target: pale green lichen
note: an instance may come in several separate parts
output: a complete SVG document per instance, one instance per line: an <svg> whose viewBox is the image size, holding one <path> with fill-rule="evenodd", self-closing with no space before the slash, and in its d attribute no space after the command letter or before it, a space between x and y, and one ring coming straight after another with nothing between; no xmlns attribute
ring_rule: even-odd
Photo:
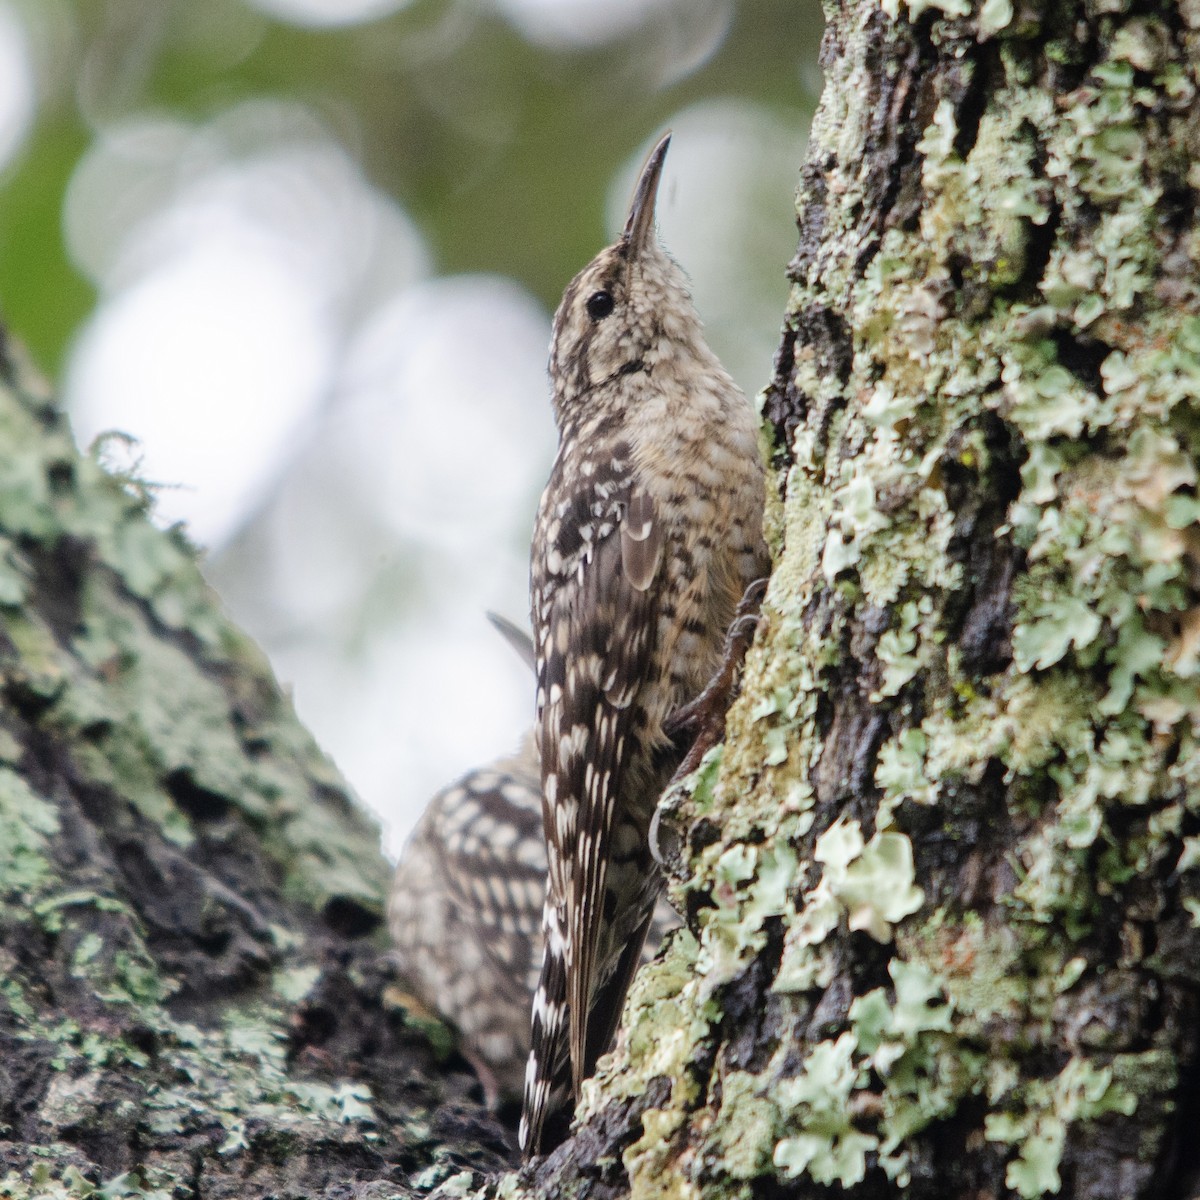
<svg viewBox="0 0 1200 1200"><path fill-rule="evenodd" d="M881 988L857 998L849 1013L864 1067L870 1067L883 1084L880 1100L879 1149L881 1167L902 1184L907 1184L909 1163L903 1144L906 1138L953 1111L964 1094L979 1090L984 1060L979 1055L940 1035L952 1032L952 1006L942 999L943 987L937 975L927 967L897 958L888 965L894 984L894 1003Z"/></svg>
<svg viewBox="0 0 1200 1200"><path fill-rule="evenodd" d="M76 452L64 422L47 425L35 404L6 390L0 400L0 437L14 449L0 466L0 525L7 537L0 547L0 622L16 653L6 667L10 683L50 703L44 722L71 743L82 778L109 789L119 781L144 814L180 845L190 842L190 822L173 800L166 782L176 773L242 810L260 828L285 872L289 891L319 907L336 895L379 909L386 884L386 863L362 854L363 843L376 836L369 819L344 799L340 806L308 803L314 784L345 794L344 783L277 695L260 651L227 621L198 569L195 552L178 530L159 531L147 517L145 490L106 474L96 459ZM17 537L32 539L52 554L65 537L86 546L108 570L88 570L82 576L78 620L67 645L30 609L4 607L5 592L23 596L32 569L12 548ZM223 683L234 667L244 668L243 683L258 690L245 706L225 691ZM143 603L164 628L185 638L182 644L147 627ZM199 645L204 671L185 652L186 638Z"/></svg>
<svg viewBox="0 0 1200 1200"><path fill-rule="evenodd" d="M904 1139L953 1111L961 1095L980 1088L985 1060L958 1047L950 1036L952 1008L941 998L941 984L928 968L896 958L888 967L895 987L891 1000L884 989L876 989L856 999L849 1012L850 1029L831 1041L818 1043L806 1059L801 1074L776 1081L771 1094L780 1110L781 1135L772 1159L788 1175L809 1174L817 1182L851 1186L864 1178L867 1154L876 1154L883 1169L903 1186L908 1182L908 1159L902 1147ZM869 1088L872 1077L881 1084L878 1092Z"/></svg>
<svg viewBox="0 0 1200 1200"><path fill-rule="evenodd" d="M825 867L820 882L809 892L803 909L797 916L802 940L816 945L835 929L844 913L849 930L862 930L878 942L891 941L893 925L918 910L924 898L922 890L915 885L911 842L905 834L877 832L866 842L858 822L841 817L816 842L812 858Z"/></svg>
<svg viewBox="0 0 1200 1200"><path fill-rule="evenodd" d="M1012 0L983 0L979 14L979 27L982 37L994 36L1009 27L1013 19L1013 11Z"/></svg>
<svg viewBox="0 0 1200 1200"><path fill-rule="evenodd" d="M147 514L145 489L109 475L73 447L65 421L51 405L6 377L0 384L0 635L4 687L0 702L0 917L24 955L0 951L0 1016L45 1079L45 1093L27 1117L47 1129L114 1127L114 1143L140 1125L146 1161L137 1172L99 1183L81 1148L51 1143L31 1149L45 1164L0 1180L0 1194L18 1200L46 1197L159 1197L173 1194L200 1169L192 1151L178 1162L164 1144L220 1145L221 1170L237 1173L252 1156L290 1143L355 1146L405 1135L385 1124L369 1091L357 1079L309 1080L288 1057L289 1022L319 976L304 931L334 899L361 906L364 924L381 911L388 873L374 824L351 803L345 784L299 724L256 648L229 623L199 572L196 552L179 532L157 530ZM179 848L197 846L205 818L184 810L179 794L211 808L207 819L243 821L260 845L273 920L295 919L294 929L273 926L274 943L245 951L248 974L263 969L261 994L248 977L236 984L259 1001L239 1011L221 1010L219 996L200 998L228 1019L214 1028L191 1024L173 1008L181 983L159 955L163 938L136 907L137 871L125 878L112 860L122 844L154 852L163 836ZM214 894L187 891L180 907L195 902L202 924L228 900L235 915L256 924L258 897L239 902L229 881L213 879ZM146 880L148 904L166 903L171 881ZM49 987L32 947L44 947L60 980ZM287 917L278 888L300 903ZM126 1100L114 1105L114 1073Z"/></svg>
<svg viewBox="0 0 1200 1200"><path fill-rule="evenodd" d="M0 766L0 888L0 903L27 907L33 898L41 894L54 877L55 872L49 856L51 840L59 831L59 820L55 806L36 794L24 779L13 770Z"/></svg>
<svg viewBox="0 0 1200 1200"><path fill-rule="evenodd" d="M802 1023L803 1061L782 1051L754 1070L717 1063L709 1092L675 1087L627 1158L634 1195L744 1194L746 1179L763 1169L767 1127L774 1120L771 1166L779 1175L853 1187L874 1160L903 1187L929 1125L953 1117L986 1134L1008 1187L1028 1197L1053 1190L1067 1141L1143 1100L1166 1107L1174 1082L1155 1062L1115 1052L1112 1031L1089 1034L1065 1069L1044 1074L1064 1043L1063 1012L1123 971L1085 939L1137 879L1179 874L1192 887L1200 852L1182 833L1200 810L1200 594L1200 318L1194 311L1200 237L1175 230L1181 181L1200 187L1194 72L1163 21L1102 4L1103 61L1080 72L1085 47L1054 39L1049 16L996 0L928 5L884 0L885 13L947 55L917 107L930 119L917 144L921 188L905 181L893 216L909 205L915 220L863 221L879 211L876 116L862 100L883 87L862 47L877 47L879 4L838 8L826 93L812 131L821 169L805 177L799 205L820 207L819 249L804 245L788 319L834 311L847 329L848 379L802 338L789 382L803 400L773 546L779 555L723 753L673 811L720 832L689 861L678 892L698 916L699 943L675 993L631 994L628 1037L588 1103L637 1094L657 1075L690 1080L690 1049L722 1039L722 995L766 945L781 948L770 1004L804 1023L834 979L845 988L859 928L891 947L891 987L856 996L815 1035ZM822 756L864 709L884 728L872 776L881 798L846 794L846 775ZM1016 576L988 633L984 668L955 639L965 608L995 584L977 573L978 561ZM961 838L964 854L933 890L912 862L917 821L943 861ZM972 850L1005 829L1014 830L1004 862L976 862ZM973 501L1017 492L1005 510L973 525ZM1066 63L1080 82L1056 96L1044 80ZM981 114L950 100L985 88ZM982 80L975 40L996 39ZM1152 1031L1149 1055L1170 1058L1165 1033ZM1200 900L1184 895L1179 904L1200 925Z"/></svg>
<svg viewBox="0 0 1200 1200"><path fill-rule="evenodd" d="M144 1169L122 1173L100 1184L92 1183L76 1166L70 1165L57 1174L49 1164L39 1163L23 1177L14 1171L0 1179L0 1196L5 1200L173 1200L174 1192L167 1179L160 1180L166 1185L158 1188L154 1183L162 1173ZM69 1154L69 1146L57 1148Z"/></svg>
<svg viewBox="0 0 1200 1200"><path fill-rule="evenodd" d="M1005 1182L1026 1200L1061 1190L1059 1170L1068 1127L1074 1122L1092 1120L1107 1113L1116 1112L1128 1116L1136 1107L1136 1099L1114 1083L1112 1068L1098 1068L1083 1059L1073 1057L1053 1080L1035 1080L1025 1087L1024 1106L1016 1116L1001 1111L989 1114L985 1121L985 1136L990 1140L1019 1146L1019 1154L1008 1166Z"/></svg>
<svg viewBox="0 0 1200 1200"><path fill-rule="evenodd" d="M987 921L972 911L958 917L940 908L921 926L902 929L897 936L897 950L906 961L923 965L939 982L964 1036L982 1036L991 1022L1015 1020L1030 1007L1030 989L1027 973L1022 964L1022 941L1014 929L1002 920Z"/></svg>
<svg viewBox="0 0 1200 1200"><path fill-rule="evenodd" d="M749 1072L733 1070L722 1078L722 1104L712 1136L715 1146L719 1149L726 1171L732 1179L751 1180L761 1175L767 1165L778 1152L776 1134L777 1104L763 1095L761 1079Z"/></svg>
<svg viewBox="0 0 1200 1200"><path fill-rule="evenodd" d="M884 666L883 678L877 691L871 694L871 700L876 703L881 699L897 695L922 667L920 655L922 616L928 617L934 609L927 597L918 602L908 602L900 607L897 624L882 635L876 648L876 658Z"/></svg>
<svg viewBox="0 0 1200 1200"><path fill-rule="evenodd" d="M639 1018L628 1023L609 1059L602 1059L599 1076L585 1084L580 1110L582 1117L600 1108L609 1095L637 1095L644 1079L664 1077L672 1081L672 1091L665 1107L648 1110L642 1117L643 1134L624 1151L623 1160L633 1194L643 1197L691 1197L691 1190L680 1187L666 1166L671 1157L672 1134L683 1124L685 1110L694 1103L698 1093L692 1074L701 1041L708 1033L712 1014L700 996L701 987L696 970L699 945L684 929L670 936L666 953L637 975L626 1007Z"/></svg>
<svg viewBox="0 0 1200 1200"><path fill-rule="evenodd" d="M929 738L921 728L908 728L886 743L880 750L875 775L875 783L883 792L875 819L876 830L885 830L891 825L897 806L906 800L923 805L936 804L941 782L929 778L926 767L926 756L929 746Z"/></svg>
<svg viewBox="0 0 1200 1200"><path fill-rule="evenodd" d="M792 910L791 894L797 875L797 855L785 841L776 846L763 848L736 842L718 855L711 867L712 905L702 913L696 970L701 979L704 993L709 994L736 976L749 960L766 942L765 923Z"/></svg>
<svg viewBox="0 0 1200 1200"><path fill-rule="evenodd" d="M776 1099L788 1122L799 1130L778 1140L772 1160L786 1176L795 1177L807 1173L816 1183L852 1186L865 1177L866 1154L878 1148L878 1139L859 1131L852 1120L850 1102L860 1071L853 1059L857 1039L848 1031L832 1042L819 1042L807 1057L802 1074L781 1080L776 1087Z"/></svg>
<svg viewBox="0 0 1200 1200"><path fill-rule="evenodd" d="M949 17L964 17L970 15L972 9L971 0L902 0L912 21L918 20L925 11L932 9L940 12ZM881 0L881 8L891 19L896 20L899 16L901 0Z"/></svg>
<svg viewBox="0 0 1200 1200"><path fill-rule="evenodd" d="M1182 839L1182 850L1175 869L1180 873L1200 868L1200 836L1190 836Z"/></svg>

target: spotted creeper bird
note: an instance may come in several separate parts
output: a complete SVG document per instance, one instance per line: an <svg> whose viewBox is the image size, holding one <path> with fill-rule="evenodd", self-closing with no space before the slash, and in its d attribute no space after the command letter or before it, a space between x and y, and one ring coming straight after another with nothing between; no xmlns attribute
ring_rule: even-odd
<svg viewBox="0 0 1200 1200"><path fill-rule="evenodd" d="M652 151L637 185L623 233L571 282L555 315L549 370L560 447L538 512L532 548L531 595L538 686L535 731L540 752L543 814L549 869L542 971L534 1000L520 1139L526 1156L545 1153L565 1137L574 1100L612 1039L661 884L646 835L655 805L682 753L667 732L671 716L697 697L720 663L724 636L746 587L768 571L762 532L764 478L754 411L706 343L681 270L659 245L654 226L655 201L670 136Z"/></svg>
<svg viewBox="0 0 1200 1200"><path fill-rule="evenodd" d="M531 730L514 753L471 771L433 796L403 851L395 873L387 912L400 976L412 1000L440 1014L459 1029L462 1053L475 1070L490 1109L520 1097L530 1042L530 1007L542 960L542 922L547 866L542 824L540 766ZM492 622L532 669L535 654L529 636L502 618L491 615ZM655 945L677 920L664 901L657 910L648 945Z"/></svg>
<svg viewBox="0 0 1200 1200"><path fill-rule="evenodd" d="M541 825L540 768L531 730L515 753L469 772L434 796L401 854L389 899L388 917L400 975L415 1001L437 1012L459 1029L462 1051L482 1084L486 1104L495 1110L503 1098L519 1096L529 1044L529 1008L540 965L542 907L544 899L546 860Z"/></svg>

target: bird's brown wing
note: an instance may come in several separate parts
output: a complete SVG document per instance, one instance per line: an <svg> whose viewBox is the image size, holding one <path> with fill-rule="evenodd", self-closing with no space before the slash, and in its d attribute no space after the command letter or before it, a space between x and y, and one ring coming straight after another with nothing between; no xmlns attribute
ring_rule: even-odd
<svg viewBox="0 0 1200 1200"><path fill-rule="evenodd" d="M549 1079L539 1083L539 1072L551 1072L562 1056L557 1040L566 1039L575 1095L588 1067L594 993L597 983L597 941L606 916L606 891L614 814L632 748L638 741L646 717L638 703L639 690L652 664L656 629L654 579L661 556L661 537L649 497L632 487L609 490L610 507L592 510L595 476L583 500L594 520L562 521L563 528L587 530L591 537L571 555L552 544L540 550L565 568L534 589L534 618L538 655L539 710L538 725L549 870L548 919L543 979L566 993L560 997L541 992L535 1000L534 1041L527 1084L525 1121L531 1137L540 1138L539 1094L544 1104L552 1089ZM537 1141L524 1143L528 1152L536 1152Z"/></svg>

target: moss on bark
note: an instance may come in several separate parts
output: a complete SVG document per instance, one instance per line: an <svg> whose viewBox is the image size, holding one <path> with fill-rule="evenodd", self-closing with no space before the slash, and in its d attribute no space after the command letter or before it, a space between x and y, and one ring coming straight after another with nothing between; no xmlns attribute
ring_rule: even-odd
<svg viewBox="0 0 1200 1200"><path fill-rule="evenodd" d="M298 722L255 647L225 619L180 531L154 528L140 483L113 477L74 447L64 418L11 348L0 344L0 818L0 1197L34 1197L401 1196L460 1167L494 1168L507 1160L506 1136L473 1104L473 1080L447 1051L382 1002L390 975L377 938L388 872L375 828Z"/></svg>
<svg viewBox="0 0 1200 1200"><path fill-rule="evenodd" d="M815 1197L835 1184L858 1196L1184 1197L1198 1192L1200 1147L1188 1133L1200 1112L1200 508L1200 233L1196 219L1200 10L1193 0L1132 6L1124 0L1038 6L1015 0L853 0L829 10L827 85L802 176L787 332L764 406L779 488L770 523L777 565L725 746L665 802L676 897L689 923L636 982L618 1048L586 1090L577 1135L546 1160L483 1184L502 1156L498 1132L461 1101L466 1079L438 1072L431 1047L379 1007L385 978L366 935L378 919L383 870L373 835L276 693L255 652L220 616L181 537L151 528L135 481L114 481L73 450L59 416L5 356L0 431L13 451L0 466L0 606L4 679L0 711L1 954L0 1163L12 1194L86 1195L96 1181L180 1195L385 1194L441 1183L441 1195Z"/></svg>
<svg viewBox="0 0 1200 1200"><path fill-rule="evenodd" d="M782 505L772 520L777 565L724 750L666 801L678 849L674 890L691 927L634 986L621 1045L586 1093L578 1142L500 1189L542 1195L809 1196L836 1184L855 1195L1147 1197L1194 1194L1200 1155L1187 1130L1200 1110L1200 754L1200 302L1195 153L1200 145L1200 9L1193 3L1028 5L1016 0L855 0L828 8L825 90L802 176L787 332L763 410L772 430ZM592 1130L623 1115L598 1146Z"/></svg>

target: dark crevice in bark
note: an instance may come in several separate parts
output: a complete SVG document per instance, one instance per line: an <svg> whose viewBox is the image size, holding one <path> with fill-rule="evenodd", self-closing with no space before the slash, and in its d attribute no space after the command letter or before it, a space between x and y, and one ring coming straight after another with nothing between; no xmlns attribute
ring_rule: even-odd
<svg viewBox="0 0 1200 1200"><path fill-rule="evenodd" d="M820 428L826 431L833 416L844 405L841 397L816 401L795 387L795 362L802 355L810 359L822 379L836 379L840 387L844 387L849 377L853 358L853 347L849 331L842 317L829 307L811 307L796 316L784 347L791 360L784 366L781 356L777 363L777 376L764 408L764 414L776 429L777 468L791 464L794 430L815 411Z"/></svg>
<svg viewBox="0 0 1200 1200"><path fill-rule="evenodd" d="M851 640L856 628L848 623L844 632L842 654L823 685L816 716L823 729L821 757L812 770L811 777L818 804L818 818L813 833L818 833L842 813L857 818L869 827L873 815L874 775L877 753L889 734L886 712L870 701L872 673L863 674L868 659L858 659L857 653L873 653L875 638L868 645L860 640Z"/></svg>
<svg viewBox="0 0 1200 1200"><path fill-rule="evenodd" d="M1164 190L1157 207L1161 215L1159 231L1172 246L1181 235L1190 235L1192 219L1196 210L1198 192L1188 183L1186 175L1187 164L1180 163L1180 174L1174 175L1164 184Z"/></svg>
<svg viewBox="0 0 1200 1200"><path fill-rule="evenodd" d="M703 1094L713 1088L713 1077L716 1070L720 1047L716 1038L708 1038L699 1043L693 1059L688 1069L688 1081L695 1087L697 1094Z"/></svg>
<svg viewBox="0 0 1200 1200"><path fill-rule="evenodd" d="M853 353L842 317L830 309L822 307L790 314L775 362L774 378L764 405L764 416L774 428L776 447L774 464L782 477L792 458L792 446L795 430L805 419L816 401L796 387L796 364L801 354L811 347L821 368L832 370L840 380L845 378L845 367ZM797 215L798 247L788 267L789 278L794 282L802 282L818 274L825 223L826 188L825 171L833 169L834 163L831 159L825 163L809 162L802 169L801 188L808 199Z"/></svg>
<svg viewBox="0 0 1200 1200"><path fill-rule="evenodd" d="M113 854L128 896L138 904L139 914L146 927L146 945L163 968L183 981L175 1002L183 1006L194 1000L209 1006L228 996L264 986L279 957L273 948L270 925L266 915L210 877L181 854L151 851L143 834L117 841Z"/></svg>
<svg viewBox="0 0 1200 1200"><path fill-rule="evenodd" d="M865 271L878 249L883 232L889 227L912 228L924 204L923 157L916 148L935 112L937 100L933 68L938 55L930 39L931 21L928 16L910 28L893 26L880 9L868 20L866 62L870 77L879 84L879 96L868 98L871 126L866 139L863 166L865 179L862 247L856 259L857 272Z"/></svg>
<svg viewBox="0 0 1200 1200"><path fill-rule="evenodd" d="M662 1077L652 1080L643 1094L608 1104L599 1115L586 1123L551 1154L535 1161L522 1170L520 1179L546 1197L569 1195L578 1200L620 1200L628 1195L629 1181L620 1155L642 1135L641 1117L648 1109L664 1107L671 1093L670 1081Z"/></svg>
<svg viewBox="0 0 1200 1200"><path fill-rule="evenodd" d="M803 1030L805 1043L811 1043L837 1036L845 1027L850 1006L855 998L851 971L844 967L834 974L828 986L823 989L817 1002L813 1007ZM801 1043L788 1048L785 1056L783 1073L795 1073L800 1070L807 1053L807 1047Z"/></svg>
<svg viewBox="0 0 1200 1200"><path fill-rule="evenodd" d="M950 598L942 622L947 638L959 647L964 669L981 678L1004 670L1011 660L1011 587L1024 561L1024 552L1009 539L996 537L996 532L1008 519L1008 508L1021 491L1020 471L1027 454L1017 435L995 413L985 413L953 437L941 464L943 487L956 523L948 546L948 557L964 566L964 587ZM981 435L988 464L985 475L965 460L971 434Z"/></svg>
<svg viewBox="0 0 1200 1200"><path fill-rule="evenodd" d="M799 396L794 386L795 368L795 352L799 334L797 318L790 318L784 329L780 348L775 357L773 378L765 393L763 407L763 417L772 426L774 442L771 465L782 489L786 470L792 461L792 446L795 430L802 420L808 402Z"/></svg>
<svg viewBox="0 0 1200 1200"><path fill-rule="evenodd" d="M1012 285L1003 289L1001 294L1008 298L1029 300L1035 303L1040 300L1040 286L1056 241L1061 219L1061 211L1057 200L1051 199L1050 212L1046 220L1040 224L1028 221L1026 225L1026 240L1023 269L1020 278ZM1040 148L1037 163L1039 170L1044 166L1044 153Z"/></svg>
<svg viewBox="0 0 1200 1200"><path fill-rule="evenodd" d="M5 671L3 675L3 681L0 685L0 693L12 713L23 721L36 722L56 701L58 697L57 692L48 692L23 672L13 673Z"/></svg>
<svg viewBox="0 0 1200 1200"><path fill-rule="evenodd" d="M1077 21L1078 10L1072 5L1038 5L1034 12L1036 22L1041 25L1038 38L1029 42L1026 62L1037 70L1042 86L1050 90L1050 95L1065 95L1072 92L1086 81L1097 63L1095 20Z"/></svg>
<svg viewBox="0 0 1200 1200"><path fill-rule="evenodd" d="M1085 387L1097 394L1103 394L1104 390L1100 367L1113 348L1096 339L1058 327L1050 335L1055 345L1058 361L1080 380Z"/></svg>
<svg viewBox="0 0 1200 1200"><path fill-rule="evenodd" d="M1011 284L998 290L1000 295L1010 299L1023 299L1037 304L1041 299L1040 287L1062 222L1062 205L1046 174L1048 151L1036 126L1026 122L1021 131L1034 144L1030 164L1032 176L1048 206L1048 215L1039 225L1027 217L1024 222L1025 238L1022 267L1019 277Z"/></svg>
<svg viewBox="0 0 1200 1200"><path fill-rule="evenodd" d="M31 603L46 621L61 646L66 646L79 629L84 577L91 564L91 547L83 541L68 536L57 541L53 549L48 551L34 543L22 546L23 556L33 569Z"/></svg>
<svg viewBox="0 0 1200 1200"><path fill-rule="evenodd" d="M934 1124L915 1144L911 1170L913 1200L942 1200L946 1197L980 1197L1005 1195L1004 1178L1005 1171L1004 1156L996 1147L978 1146L978 1131L989 1108L981 1097L966 1096L952 1118Z"/></svg>
<svg viewBox="0 0 1200 1200"><path fill-rule="evenodd" d="M813 348L818 369L823 375L833 375L843 389L850 379L853 360L853 344L849 328L841 315L830 308L818 307L810 310L806 315L806 344Z"/></svg>
<svg viewBox="0 0 1200 1200"><path fill-rule="evenodd" d="M321 911L322 920L329 930L340 937L359 938L372 933L381 923L382 915L378 910L368 907L351 897L343 896L333 896L326 902Z"/></svg>
<svg viewBox="0 0 1200 1200"><path fill-rule="evenodd" d="M867 610L866 620L843 623L841 649L835 665L829 669L823 681L816 718L823 731L821 757L812 769L811 778L818 803L818 816L813 835L817 835L842 813L860 820L866 829L872 828L875 792L874 775L879 750L890 735L889 715L895 704L872 702L870 696L879 684L879 664L874 653L880 637L891 625L891 613L884 609ZM842 597L836 597L826 616L847 603ZM919 696L907 695L905 701L919 707Z"/></svg>
<svg viewBox="0 0 1200 1200"><path fill-rule="evenodd" d="M1176 1089L1176 1109L1168 1137L1168 1143L1155 1177L1157 1194L1165 1200L1191 1200L1200 1194L1200 1138L1195 1135L1200 1126L1200 1072L1183 1073L1181 1088ZM1185 1002L1191 1011L1180 1024L1181 1028L1189 1030L1190 1058L1194 1060L1200 1049L1200 1038L1196 1032L1200 1027L1200 1006L1192 995Z"/></svg>
<svg viewBox="0 0 1200 1200"><path fill-rule="evenodd" d="M719 1059L724 1067L757 1072L762 1069L777 1047L781 999L769 991L782 957L783 937L782 923L775 918L766 925L767 944L746 970L722 991L720 1002L734 1036L722 1046Z"/></svg>
<svg viewBox="0 0 1200 1200"><path fill-rule="evenodd" d="M165 775L163 784L175 803L195 821L204 824L224 819L229 813L231 806L229 798L205 788L196 782L189 770L185 768L178 768Z"/></svg>
<svg viewBox="0 0 1200 1200"><path fill-rule="evenodd" d="M964 82L966 61L951 64L949 98L954 105L957 129L953 145L954 151L964 161L975 145L981 120L1002 77L1002 67L999 44L992 40L981 45L970 60L971 68L968 79Z"/></svg>
<svg viewBox="0 0 1200 1200"><path fill-rule="evenodd" d="M823 247L823 238L826 219L827 187L826 175L837 165L830 155L826 160L806 162L801 170L801 189L808 200L799 210L797 215L798 247L788 266L788 277L794 282L803 282L815 272Z"/></svg>

